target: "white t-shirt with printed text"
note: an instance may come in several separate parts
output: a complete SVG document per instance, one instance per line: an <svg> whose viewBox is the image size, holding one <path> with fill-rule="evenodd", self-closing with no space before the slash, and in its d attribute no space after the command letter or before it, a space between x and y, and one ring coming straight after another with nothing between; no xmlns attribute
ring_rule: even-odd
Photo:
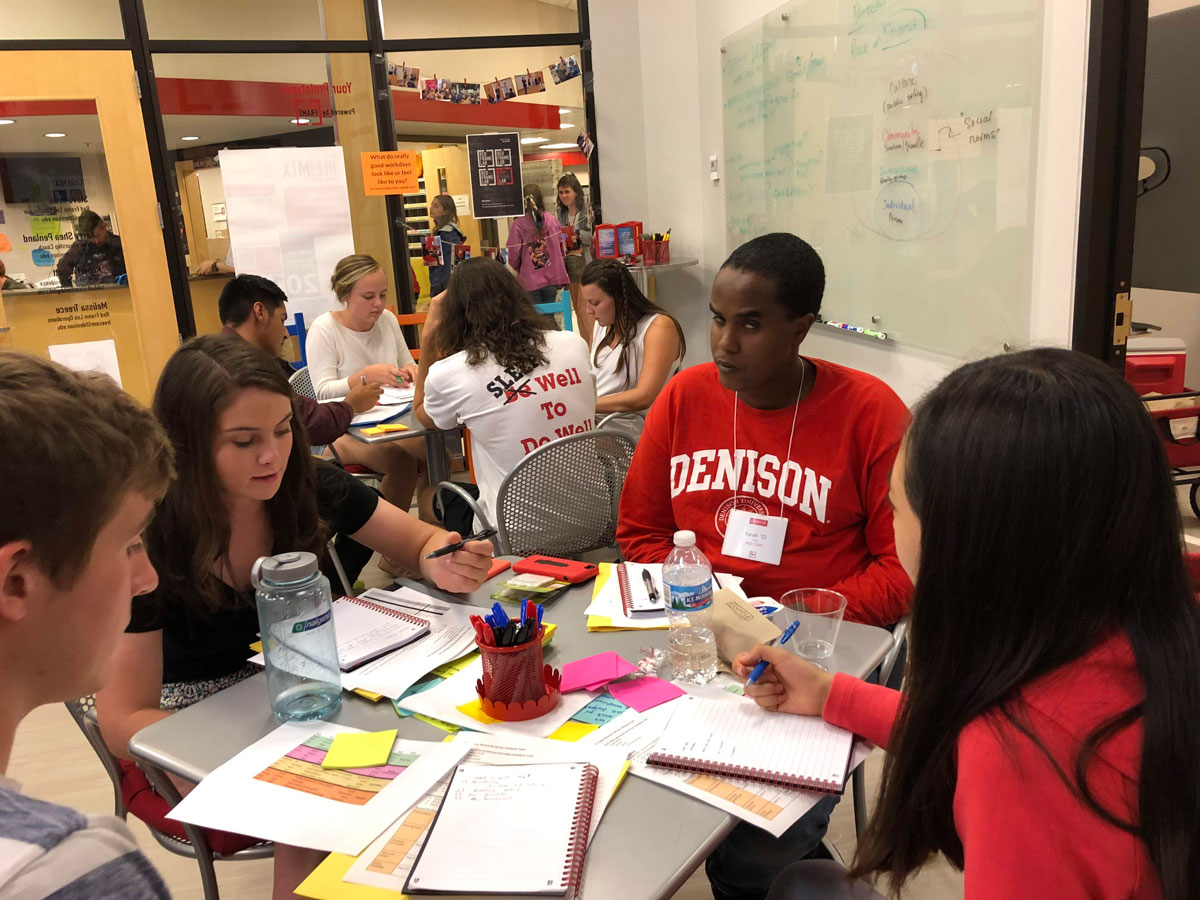
<svg viewBox="0 0 1200 900"><path fill-rule="evenodd" d="M545 333L547 364L527 373L507 371L491 358L478 365L469 366L464 350L432 364L426 377L424 409L439 429L465 426L469 428L476 480L480 490L480 505L494 525L496 496L503 478L531 451L555 438L594 429L596 394L587 345L576 333L549 331Z"/></svg>

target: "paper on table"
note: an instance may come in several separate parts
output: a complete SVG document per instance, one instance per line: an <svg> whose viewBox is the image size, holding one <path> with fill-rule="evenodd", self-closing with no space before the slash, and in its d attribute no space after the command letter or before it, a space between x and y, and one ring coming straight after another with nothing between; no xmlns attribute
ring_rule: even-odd
<svg viewBox="0 0 1200 900"><path fill-rule="evenodd" d="M600 726L605 725L625 712L629 707L615 699L608 693L598 695L593 699L572 718L576 721Z"/></svg>
<svg viewBox="0 0 1200 900"><path fill-rule="evenodd" d="M622 603L619 584L614 564L600 564L600 573L596 580L591 604L585 609L589 631L600 630L638 630L667 629L669 625L666 614L629 616L625 615ZM716 572L714 578L719 586L733 591L744 598L746 594L741 590L742 577ZM656 582L662 584L662 564L646 564L639 567L649 571Z"/></svg>
<svg viewBox="0 0 1200 900"><path fill-rule="evenodd" d="M371 425L398 417L411 409L411 403L394 405L378 405L370 410L353 416L350 423L353 426Z"/></svg>
<svg viewBox="0 0 1200 900"><path fill-rule="evenodd" d="M686 692L681 688L667 681L651 676L645 676L633 680L611 684L608 689L615 699L641 713L659 705L683 696Z"/></svg>
<svg viewBox="0 0 1200 900"><path fill-rule="evenodd" d="M664 769L647 764L644 759L653 749L652 744L632 757L633 773L639 777L655 782L700 800L765 830L778 838L828 794L773 786L757 782L725 776ZM850 762L851 771L869 756L874 747L863 741L857 741Z"/></svg>
<svg viewBox="0 0 1200 900"><path fill-rule="evenodd" d="M615 679L620 678L638 671L635 665L627 661L614 652L610 651L583 658L566 664L562 668L562 678L560 690L564 693L585 688L594 690Z"/></svg>
<svg viewBox="0 0 1200 900"><path fill-rule="evenodd" d="M620 781L626 766L625 754L619 750L534 739L522 739L466 733L461 733L453 743L470 745L463 763L500 765L549 762L587 762L596 766L599 774L589 830L589 843L600 823L602 816ZM351 883L401 891L449 782L448 774L423 798L403 815L359 856L345 873L344 880Z"/></svg>
<svg viewBox="0 0 1200 900"><path fill-rule="evenodd" d="M397 735L397 729L378 732L343 732L335 737L321 764L321 768L332 769L366 768L385 765L388 761Z"/></svg>
<svg viewBox="0 0 1200 900"><path fill-rule="evenodd" d="M410 404L414 401L415 393L415 386L404 387L400 387L385 385L382 390L380 401L380 405L397 405Z"/></svg>
<svg viewBox="0 0 1200 900"><path fill-rule="evenodd" d="M398 650L341 675L343 687L349 690L361 688L379 693L390 698L398 697L432 670L464 655L475 646L475 634L469 616L480 611L474 607L440 602L409 588L402 587L396 591L367 590L363 596L378 601L387 600L404 611L430 622L430 634Z"/></svg>
<svg viewBox="0 0 1200 900"><path fill-rule="evenodd" d="M588 694L578 692L562 695L558 706L540 717L525 721L508 722L492 719L477 709L478 699L476 681L482 679L482 661L476 658L469 666L428 691L408 697L405 702L406 708L468 729L496 734L515 735L542 739L557 729L591 700ZM471 707L472 715L463 710L467 706Z"/></svg>
<svg viewBox="0 0 1200 900"><path fill-rule="evenodd" d="M172 819L292 845L356 855L395 819L395 810L411 806L459 761L466 747L449 743L396 740L392 755L399 763L371 770L370 776L320 768L321 747L341 733L360 730L325 722L285 723L209 774L169 815Z"/></svg>

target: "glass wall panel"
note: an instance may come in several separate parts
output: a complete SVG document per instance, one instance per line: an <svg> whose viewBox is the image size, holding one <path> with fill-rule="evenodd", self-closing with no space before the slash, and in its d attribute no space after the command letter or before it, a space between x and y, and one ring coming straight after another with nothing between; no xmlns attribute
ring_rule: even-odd
<svg viewBox="0 0 1200 900"><path fill-rule="evenodd" d="M203 3L185 3L178 0L143 0L149 37L153 40L200 40L233 39L290 40L365 40L364 8L361 0L255 0L251 4L241 0L207 0Z"/></svg>
<svg viewBox="0 0 1200 900"><path fill-rule="evenodd" d="M233 272L247 271L277 280L289 295L312 295L314 283L326 294L333 260L324 258L329 248L345 246L336 228L322 229L323 209L316 194L287 193L284 170L264 174L264 182L281 185L274 199L263 199L264 223L247 242L234 235L235 242L253 251L231 251L229 206L238 200L228 196L219 160L220 151L299 147L340 147L349 204L353 251L375 256L391 274L392 267L385 198L364 196L360 153L379 149L367 54L160 54L153 58L161 106L179 192L178 216L187 240L193 308L199 333L218 331L217 296ZM342 195L331 186L319 189L337 194L327 198L336 205ZM257 203L242 187L241 201Z"/></svg>
<svg viewBox="0 0 1200 900"><path fill-rule="evenodd" d="M20 0L0 0L0 40L105 39L122 39L124 35L118 0L63 0L49 7Z"/></svg>
<svg viewBox="0 0 1200 900"><path fill-rule="evenodd" d="M578 16L576 0L446 0L431 3L418 0L382 0L383 20L385 39L444 38L452 37L578 33Z"/></svg>

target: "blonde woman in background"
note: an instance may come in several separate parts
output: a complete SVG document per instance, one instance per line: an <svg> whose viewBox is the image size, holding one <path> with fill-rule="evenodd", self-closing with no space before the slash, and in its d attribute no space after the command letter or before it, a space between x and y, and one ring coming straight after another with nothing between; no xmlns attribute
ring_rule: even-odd
<svg viewBox="0 0 1200 900"><path fill-rule="evenodd" d="M374 257L359 254L346 257L337 263L330 282L341 308L317 316L307 333L306 348L310 377L319 400L342 398L354 384L375 383L395 387L411 386L417 370L395 314L387 308L388 277ZM345 463L365 466L383 475L381 490L386 500L402 510L409 510L415 488L425 469L424 442L407 440L367 445L347 435L333 443L339 457ZM385 571L392 565L385 559ZM427 520L433 521L431 508Z"/></svg>

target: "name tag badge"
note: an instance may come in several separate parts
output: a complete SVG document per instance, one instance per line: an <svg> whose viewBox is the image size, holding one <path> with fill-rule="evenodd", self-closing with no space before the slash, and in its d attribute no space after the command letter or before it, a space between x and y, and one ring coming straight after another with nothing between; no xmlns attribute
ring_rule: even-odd
<svg viewBox="0 0 1200 900"><path fill-rule="evenodd" d="M780 564L788 521L783 517L761 515L744 509L737 509L729 512L722 550L723 555L774 565Z"/></svg>

